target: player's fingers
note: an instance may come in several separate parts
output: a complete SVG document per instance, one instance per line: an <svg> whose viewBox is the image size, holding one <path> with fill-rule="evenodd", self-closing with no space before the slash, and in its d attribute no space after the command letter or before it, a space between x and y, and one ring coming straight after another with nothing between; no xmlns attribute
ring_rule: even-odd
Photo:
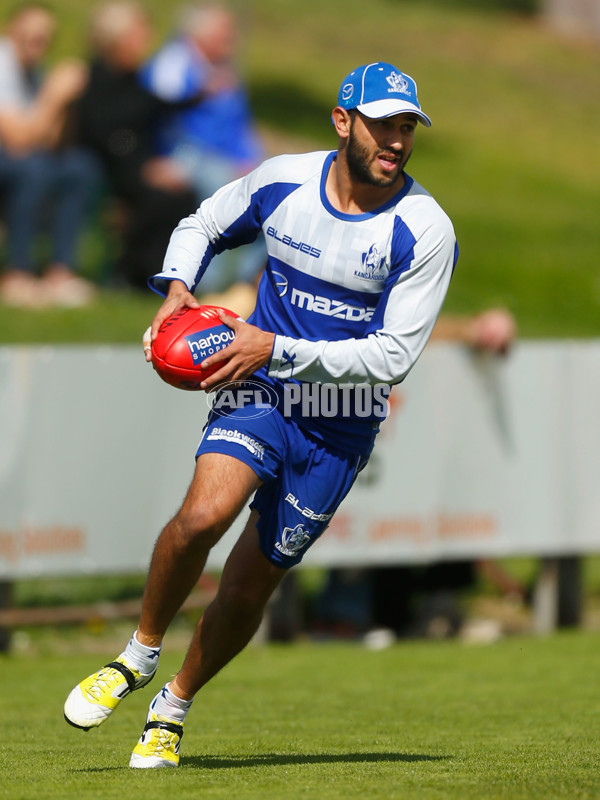
<svg viewBox="0 0 600 800"><path fill-rule="evenodd" d="M215 354L205 359L200 365L202 370L206 370L210 368L214 365L223 363L224 368L235 353L226 352L232 347L230 346L219 351Z"/></svg>
<svg viewBox="0 0 600 800"><path fill-rule="evenodd" d="M152 356L151 349L152 339L151 330L151 326L149 326L144 333L142 339L143 348L146 361L150 363Z"/></svg>
<svg viewBox="0 0 600 800"><path fill-rule="evenodd" d="M211 391L220 385L244 381L253 374L256 368L255 364L248 364L246 360L242 357L234 357L238 354L232 354L219 370L207 378L205 382L207 391ZM203 384L200 385L205 388Z"/></svg>
<svg viewBox="0 0 600 800"><path fill-rule="evenodd" d="M151 325L151 338L153 342L156 337L159 328L166 319L178 311L186 307L195 308L199 308L200 304L191 292L187 291L182 291L175 295L168 297L158 311Z"/></svg>
<svg viewBox="0 0 600 800"><path fill-rule="evenodd" d="M201 305L194 295L191 293L187 293L184 297L184 305L193 308L200 308Z"/></svg>
<svg viewBox="0 0 600 800"><path fill-rule="evenodd" d="M200 383L201 389L209 392L216 388L220 385L230 383L232 379L230 371L226 366L212 374Z"/></svg>
<svg viewBox="0 0 600 800"><path fill-rule="evenodd" d="M167 300L158 310L151 324L151 338L153 342L155 339L161 326L165 320L178 310L183 307L184 303L178 301L175 302Z"/></svg>
<svg viewBox="0 0 600 800"><path fill-rule="evenodd" d="M210 358L203 362L202 367L217 363L220 365L219 369L208 377L201 384L201 388L210 391L218 386L218 384L230 383L237 380L244 380L253 369L251 370L244 366L244 359L235 350L235 341L234 343Z"/></svg>
<svg viewBox="0 0 600 800"><path fill-rule="evenodd" d="M159 311L155 317L151 325L151 341L154 341L158 333L158 331L164 320L169 315L167 314L164 315Z"/></svg>
<svg viewBox="0 0 600 800"><path fill-rule="evenodd" d="M230 328L235 331L239 330L240 325L245 324L243 320L239 319L227 314L221 309L217 309L217 314L222 322Z"/></svg>

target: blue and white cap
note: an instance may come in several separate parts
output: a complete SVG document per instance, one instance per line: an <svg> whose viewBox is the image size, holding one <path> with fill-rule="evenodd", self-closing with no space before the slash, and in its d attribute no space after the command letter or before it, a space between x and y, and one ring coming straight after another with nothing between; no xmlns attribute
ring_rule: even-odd
<svg viewBox="0 0 600 800"><path fill-rule="evenodd" d="M431 120L421 109L418 101L416 83L412 78L389 63L376 62L357 67L342 81L338 98L338 105L347 110L356 108L362 114L372 119L386 118L401 113L414 113L421 123L427 127L431 127Z"/></svg>

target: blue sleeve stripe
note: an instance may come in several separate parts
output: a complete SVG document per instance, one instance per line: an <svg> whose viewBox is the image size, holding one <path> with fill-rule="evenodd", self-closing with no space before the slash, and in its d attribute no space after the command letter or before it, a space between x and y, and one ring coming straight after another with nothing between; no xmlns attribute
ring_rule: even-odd
<svg viewBox="0 0 600 800"><path fill-rule="evenodd" d="M196 273L194 286L197 285L213 257L222 252L254 241L261 229L262 224L273 212L300 184L294 183L275 183L262 187L252 194L248 207L222 234L217 241L211 244L207 249Z"/></svg>
<svg viewBox="0 0 600 800"><path fill-rule="evenodd" d="M194 292L202 276L208 267L210 263L216 252L221 252L215 250L214 246L209 244L200 263L199 267L194 278L194 283L191 291Z"/></svg>
<svg viewBox="0 0 600 800"><path fill-rule="evenodd" d="M252 195L248 207L243 214L234 221L223 233L218 242L213 245L215 253L219 253L226 249L232 249L242 244L246 244L255 240L263 223L273 212L300 184L292 183L274 183L261 188Z"/></svg>
<svg viewBox="0 0 600 800"><path fill-rule="evenodd" d="M409 269L414 260L414 247L416 243L416 239L408 227L400 217L395 217L391 249L392 257L392 262L390 271L378 301L370 323L368 333L379 330L383 326L385 310L388 302L390 293L401 274Z"/></svg>

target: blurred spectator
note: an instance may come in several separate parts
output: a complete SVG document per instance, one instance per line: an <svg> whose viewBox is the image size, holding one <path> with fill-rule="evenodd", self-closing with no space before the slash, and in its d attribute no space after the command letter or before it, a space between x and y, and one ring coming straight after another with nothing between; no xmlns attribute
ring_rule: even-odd
<svg viewBox="0 0 600 800"><path fill-rule="evenodd" d="M8 266L0 280L0 297L7 304L35 307L55 304L76 306L87 303L93 295L93 286L74 274L78 240L95 184L96 172L95 163L88 153L78 148L66 146L63 135L69 106L81 91L85 81L85 66L74 61L60 64L44 79L41 64L51 44L55 30L55 19L47 6L33 2L20 5L9 18L5 36L0 39L0 206L6 229ZM42 222L50 223L50 261L42 281L37 277L34 262Z"/></svg>
<svg viewBox="0 0 600 800"><path fill-rule="evenodd" d="M172 159L154 156L154 136L161 117L173 104L161 100L141 85L139 71L150 47L153 31L147 13L139 3L125 1L107 2L97 7L92 14L90 30L92 60L88 85L78 104L77 117L80 140L98 154L105 168L110 193L122 202L124 210L123 248L116 267L116 279L136 287L145 288L148 276L161 270L163 258L171 233L180 220L196 209L195 197L182 171Z"/></svg>
<svg viewBox="0 0 600 800"><path fill-rule="evenodd" d="M181 10L176 34L156 55L143 70L144 84L159 97L174 102L198 98L195 103L169 115L159 129L157 148L161 154L173 157L182 168L195 189L198 204L222 186L249 172L264 158L264 152L254 125L247 96L233 63L238 41L235 17L227 7L219 3L189 5ZM200 292L219 292L238 282L251 284L266 263L266 250L261 234L255 243L234 251L226 251L214 259L200 286Z"/></svg>
<svg viewBox="0 0 600 800"><path fill-rule="evenodd" d="M504 309L491 309L474 316L463 316L441 315L434 328L430 340L439 340L454 341L466 344L476 349L499 355L507 354L516 336L516 323L511 313Z"/></svg>

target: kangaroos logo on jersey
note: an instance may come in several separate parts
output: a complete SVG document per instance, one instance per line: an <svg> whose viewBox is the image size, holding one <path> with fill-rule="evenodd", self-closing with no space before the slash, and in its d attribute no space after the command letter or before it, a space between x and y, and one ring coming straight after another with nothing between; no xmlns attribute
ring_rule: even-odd
<svg viewBox="0 0 600 800"><path fill-rule="evenodd" d="M285 527L281 535L281 544L278 542L275 543L276 548L283 554L289 556L293 556L297 555L299 551L305 547L310 540L310 536L301 522L293 528Z"/></svg>
<svg viewBox="0 0 600 800"><path fill-rule="evenodd" d="M382 274L386 264L385 257L381 254L377 244L372 244L368 251L362 253L362 261L363 269L354 271L355 276L375 281L383 281L385 278L385 274Z"/></svg>

